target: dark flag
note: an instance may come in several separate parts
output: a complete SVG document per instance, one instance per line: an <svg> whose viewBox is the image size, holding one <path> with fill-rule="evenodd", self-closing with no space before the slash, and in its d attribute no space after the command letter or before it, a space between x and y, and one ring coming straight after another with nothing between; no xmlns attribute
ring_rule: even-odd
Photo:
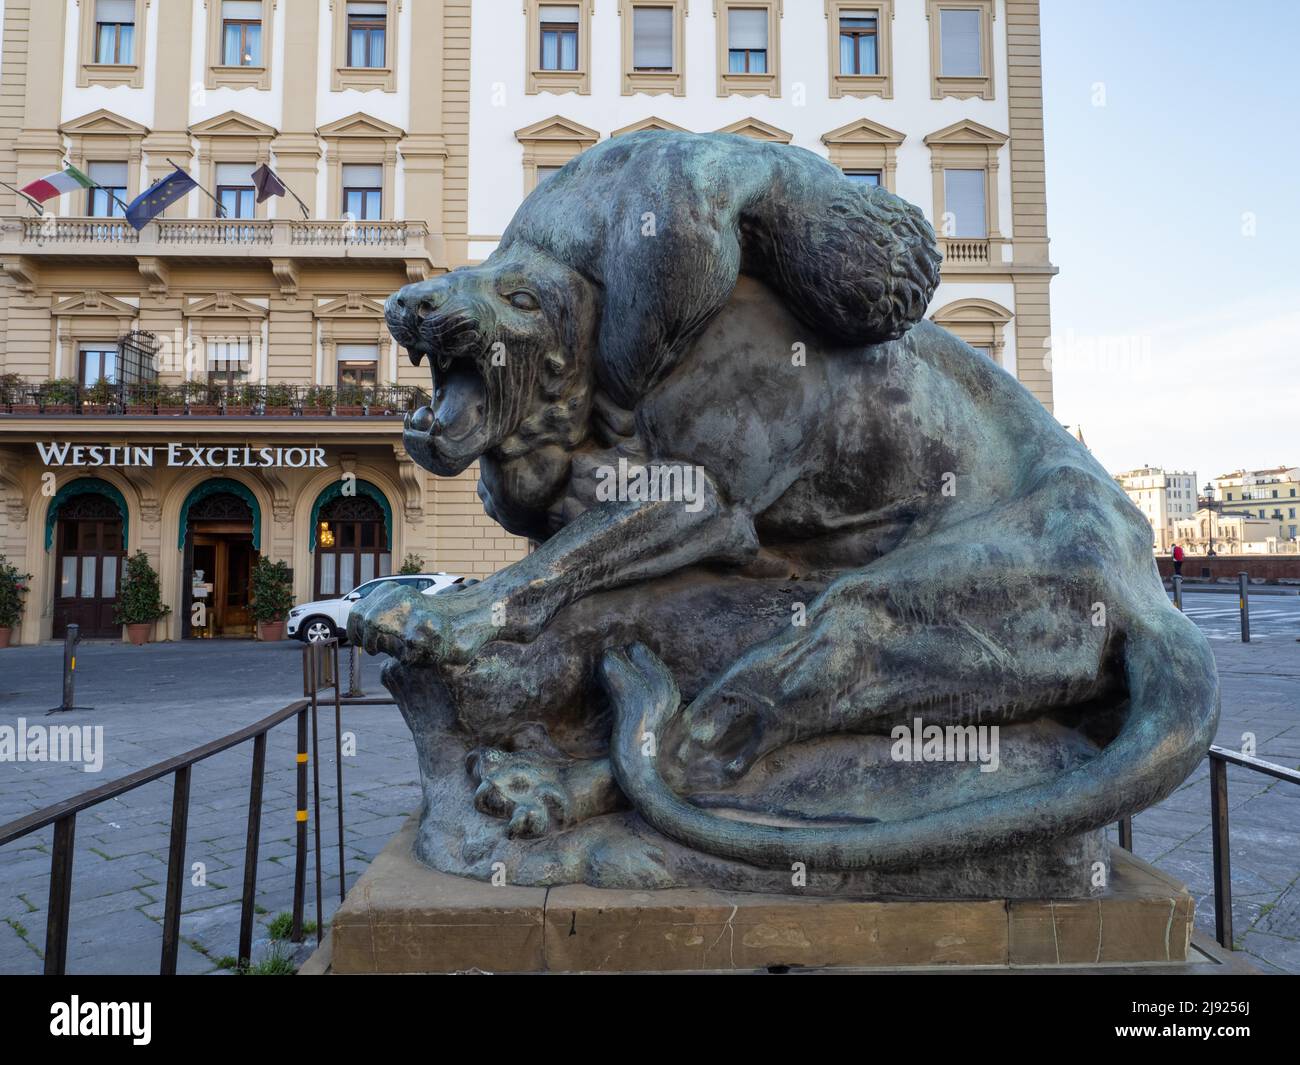
<svg viewBox="0 0 1300 1065"><path fill-rule="evenodd" d="M267 164L261 164L251 175L256 192L256 203L262 203L273 196L280 197L286 195L287 189L277 176Z"/></svg>
<svg viewBox="0 0 1300 1065"><path fill-rule="evenodd" d="M168 207L199 185L188 173L176 168L171 174L157 182L134 199L126 210L126 219L138 232Z"/></svg>

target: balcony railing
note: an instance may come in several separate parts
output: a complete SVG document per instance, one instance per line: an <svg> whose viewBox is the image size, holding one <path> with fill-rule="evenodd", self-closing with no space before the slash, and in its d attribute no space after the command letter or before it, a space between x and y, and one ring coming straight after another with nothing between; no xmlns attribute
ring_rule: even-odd
<svg viewBox="0 0 1300 1065"><path fill-rule="evenodd" d="M83 250L100 253L117 249L133 255L163 255L183 253L246 255L250 250L275 255L285 254L337 256L355 254L429 255L433 251L427 224L418 221L396 220L357 221L346 219L322 220L280 219L158 219L139 232L120 218L66 218L50 216L8 219L0 245L11 253L73 253Z"/></svg>
<svg viewBox="0 0 1300 1065"><path fill-rule="evenodd" d="M88 388L66 380L35 382L0 376L0 414L19 416L67 416L71 415L148 417L153 416L212 416L299 417L398 417L429 402L429 394L417 386L395 385L332 388L279 383L226 385L191 382L175 385L142 384L124 385L102 383Z"/></svg>
<svg viewBox="0 0 1300 1065"><path fill-rule="evenodd" d="M988 239L978 238L959 239L955 238L943 238L941 242L945 266L955 266L988 265L990 261L990 247Z"/></svg>

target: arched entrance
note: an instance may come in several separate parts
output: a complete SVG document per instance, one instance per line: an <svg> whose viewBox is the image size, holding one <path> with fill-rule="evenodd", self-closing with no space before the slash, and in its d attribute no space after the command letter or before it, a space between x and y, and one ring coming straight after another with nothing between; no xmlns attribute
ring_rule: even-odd
<svg viewBox="0 0 1300 1065"><path fill-rule="evenodd" d="M88 480L74 482L52 502L47 526L47 548L52 538L56 547L52 634L56 638L64 636L69 624L78 624L82 637L114 637L122 630L113 620L125 549L125 506L116 490L106 483Z"/></svg>
<svg viewBox="0 0 1300 1065"><path fill-rule="evenodd" d="M182 636L203 638L251 636L253 628L249 607L252 567L257 554L260 519L256 500L247 487L227 478L218 478L200 485L190 493L181 510L181 535L184 554ZM203 610L195 612L194 603L203 603Z"/></svg>
<svg viewBox="0 0 1300 1065"><path fill-rule="evenodd" d="M344 595L358 585L377 577L391 575L392 563L390 532L391 510L385 510L386 501L373 486L366 485L367 491L361 490L364 482L359 482L357 495L334 494L332 498L318 500L313 522L314 558L314 599L329 599Z"/></svg>

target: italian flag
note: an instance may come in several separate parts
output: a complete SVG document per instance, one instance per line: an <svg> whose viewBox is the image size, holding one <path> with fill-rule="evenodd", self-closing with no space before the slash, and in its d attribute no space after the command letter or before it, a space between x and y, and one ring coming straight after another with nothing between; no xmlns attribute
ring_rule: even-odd
<svg viewBox="0 0 1300 1065"><path fill-rule="evenodd" d="M50 174L28 184L20 190L23 194L40 203L53 199L67 192L94 187L94 182L75 167L69 165L64 170Z"/></svg>

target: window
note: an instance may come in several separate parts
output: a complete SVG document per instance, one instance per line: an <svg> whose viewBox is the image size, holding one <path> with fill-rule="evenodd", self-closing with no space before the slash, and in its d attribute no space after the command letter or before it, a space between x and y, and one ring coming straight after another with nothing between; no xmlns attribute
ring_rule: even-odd
<svg viewBox="0 0 1300 1065"><path fill-rule="evenodd" d="M359 494L351 497L339 496L324 505L320 511L316 532L316 599L344 596L359 585L391 574L391 561L384 512L372 497Z"/></svg>
<svg viewBox="0 0 1300 1065"><path fill-rule="evenodd" d="M523 195L528 195L541 183L552 178L568 161L596 143L599 138L598 132L561 116L554 116L515 131L515 137L523 147Z"/></svg>
<svg viewBox="0 0 1300 1065"><path fill-rule="evenodd" d="M341 343L337 345L337 385L340 403L361 402L360 392L366 389L373 389L377 384L377 373L379 349L377 344ZM345 392L352 394L346 399L342 398Z"/></svg>
<svg viewBox="0 0 1300 1065"><path fill-rule="evenodd" d="M850 180L864 185L881 186L881 172L877 170L845 170L844 175Z"/></svg>
<svg viewBox="0 0 1300 1065"><path fill-rule="evenodd" d="M940 72L942 76L978 77L983 75L980 38L980 11L971 9L940 9Z"/></svg>
<svg viewBox="0 0 1300 1065"><path fill-rule="evenodd" d="M127 164L123 162L91 162L86 175L97 185L88 191L88 214L92 217L124 217L127 198Z"/></svg>
<svg viewBox="0 0 1300 1065"><path fill-rule="evenodd" d="M671 8L636 6L633 10L634 21L633 30L633 70L639 72L653 71L666 72L673 70L673 21Z"/></svg>
<svg viewBox="0 0 1300 1065"><path fill-rule="evenodd" d="M538 166L536 169L536 184L538 187L553 177L563 167L557 166Z"/></svg>
<svg viewBox="0 0 1300 1065"><path fill-rule="evenodd" d="M358 164L345 164L342 168L343 191L342 204L344 215L357 220L376 220L382 218L383 178L383 169L381 165Z"/></svg>
<svg viewBox="0 0 1300 1065"><path fill-rule="evenodd" d="M767 12L761 9L745 8L733 8L728 11L728 73L767 73L767 57L768 37Z"/></svg>
<svg viewBox="0 0 1300 1065"><path fill-rule="evenodd" d="M829 93L832 98L879 96L886 99L892 98L892 42L893 0L826 0L829 48L828 65L830 80Z"/></svg>
<svg viewBox="0 0 1300 1065"><path fill-rule="evenodd" d="M540 8L540 69L546 71L577 71L578 65L579 11L576 6L562 5L545 5Z"/></svg>
<svg viewBox="0 0 1300 1065"><path fill-rule="evenodd" d="M992 61L992 23L996 13L994 0L927 0L927 16L930 28L930 53L932 97L937 100L943 96L993 98Z"/></svg>
<svg viewBox="0 0 1300 1065"><path fill-rule="evenodd" d="M216 167L216 196L224 212L224 217L234 219L250 219L255 217L255 189L252 182L251 173L253 168L251 164L229 163L218 163Z"/></svg>
<svg viewBox="0 0 1300 1065"><path fill-rule="evenodd" d="M251 340L246 337L225 337L221 338L209 338L206 343L208 384L231 388L241 383L246 379L250 365Z"/></svg>
<svg viewBox="0 0 1300 1065"><path fill-rule="evenodd" d="M982 239L987 237L985 180L986 176L984 170L944 169L944 189L945 209L940 228L943 236Z"/></svg>
<svg viewBox="0 0 1300 1065"><path fill-rule="evenodd" d="M124 85L139 88L143 86L143 53L145 42L145 20L150 0L78 0L79 35L76 85L80 87L99 85L110 87Z"/></svg>
<svg viewBox="0 0 1300 1065"><path fill-rule="evenodd" d="M387 4L382 2L348 2L346 6L347 26L347 66L351 68L383 68L386 64Z"/></svg>
<svg viewBox="0 0 1300 1065"><path fill-rule="evenodd" d="M840 73L848 75L874 75L879 73L879 52L878 21L875 12L850 10L841 12L839 23Z"/></svg>
<svg viewBox="0 0 1300 1065"><path fill-rule="evenodd" d="M669 93L680 96L685 93L683 43L685 0L660 0L656 2L638 3L621 0L619 13L622 20L623 95ZM719 71L726 71L725 61Z"/></svg>
<svg viewBox="0 0 1300 1065"><path fill-rule="evenodd" d="M566 3L547 3L542 0L524 0L527 23L527 34L525 60L525 90L529 95L544 92L564 93L573 92L585 95L590 93L590 34L593 0L570 0Z"/></svg>
<svg viewBox="0 0 1300 1065"><path fill-rule="evenodd" d="M208 11L208 66L205 83L207 88L228 87L237 88L252 87L265 90L270 88L270 59L273 53L271 36L277 8L274 0L207 0L205 4ZM337 3L333 6L340 11L345 10L346 4Z"/></svg>
<svg viewBox="0 0 1300 1065"><path fill-rule="evenodd" d="M124 65L134 63L135 0L95 0L95 62L101 64L115 64Z"/></svg>
<svg viewBox="0 0 1300 1065"><path fill-rule="evenodd" d="M958 337L978 352L1014 374L1016 370L1014 355L1007 351L1005 330L1014 317L1011 312L995 302L979 298L965 298L948 304L937 310L930 316L933 321ZM1128 489L1132 498L1151 514L1155 510L1146 500L1153 494L1134 488Z"/></svg>
<svg viewBox="0 0 1300 1065"><path fill-rule="evenodd" d="M84 344L79 351L79 382L83 388L91 388L101 381L111 384L117 383L117 353L115 344Z"/></svg>
<svg viewBox="0 0 1300 1065"><path fill-rule="evenodd" d="M714 7L717 18L717 91L720 98L735 94L779 96L780 4L775 0L717 0Z"/></svg>
<svg viewBox="0 0 1300 1065"><path fill-rule="evenodd" d="M222 63L227 66L262 67L262 3L258 0L222 0Z"/></svg>

